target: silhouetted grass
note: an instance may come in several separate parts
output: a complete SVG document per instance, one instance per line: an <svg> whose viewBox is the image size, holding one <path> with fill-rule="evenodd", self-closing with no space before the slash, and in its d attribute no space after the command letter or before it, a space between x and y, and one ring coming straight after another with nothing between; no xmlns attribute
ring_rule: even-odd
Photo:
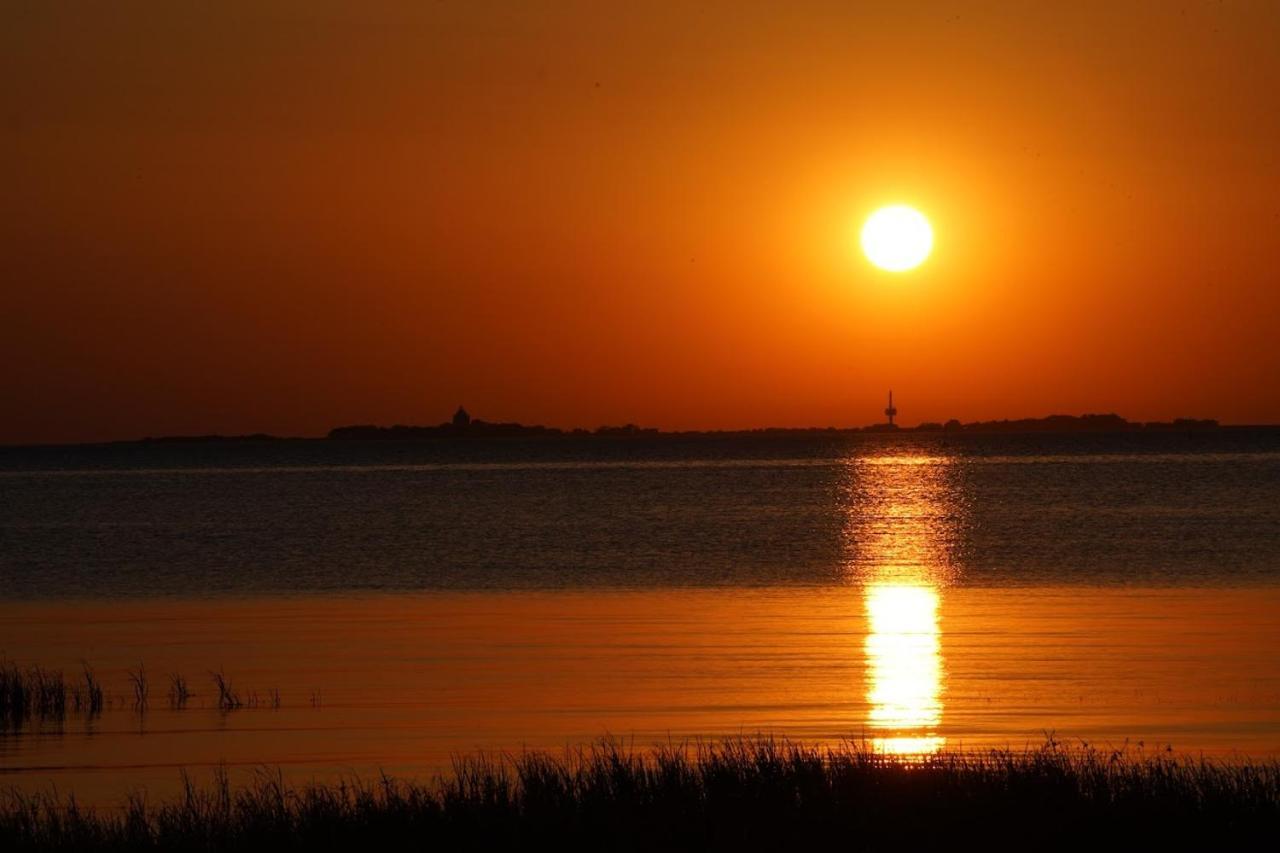
<svg viewBox="0 0 1280 853"><path fill-rule="evenodd" d="M77 713L85 713L91 716L96 716L102 712L105 702L105 695L101 684L97 679L94 671L87 662L82 661L84 684L83 691L78 687L72 689L73 707Z"/></svg>
<svg viewBox="0 0 1280 853"><path fill-rule="evenodd" d="M192 695L187 680L183 675L176 673L169 673L170 686L169 693L169 703L171 708L177 710L185 709Z"/></svg>
<svg viewBox="0 0 1280 853"><path fill-rule="evenodd" d="M0 727L19 727L29 718L60 720L65 717L72 690L65 681L61 671L33 667L22 669L8 662L0 662Z"/></svg>
<svg viewBox="0 0 1280 853"><path fill-rule="evenodd" d="M543 753L458 758L452 773L424 786L382 778L377 781L291 787L276 773L262 772L244 788L234 788L223 771L206 788L188 782L181 797L157 805L135 795L123 812L92 812L55 797L12 794L0 806L0 849L103 850L175 849L213 851L239 849L605 849L609 850L758 849L790 850L816 844L847 850L962 849L1190 848L1221 849L1274 842L1280 819L1280 763L1223 763L1167 755L1065 748L1053 741L1031 751L951 752L912 761L890 759L851 743L837 748L807 746L766 738L744 738L705 745L664 747L638 753L608 742L556 757Z"/></svg>
<svg viewBox="0 0 1280 853"><path fill-rule="evenodd" d="M225 711L231 711L242 707L244 703L239 694L233 687L228 677L222 671L210 673L217 692L217 707Z"/></svg>
<svg viewBox="0 0 1280 853"><path fill-rule="evenodd" d="M19 729L32 719L43 721L61 722L70 714L79 714L94 718L102 712L106 704L105 693L92 668L86 663L82 663L82 680L69 682L60 670L49 670L37 666L22 668L8 661L0 661L0 729ZM145 679L142 686L145 693Z"/></svg>
<svg viewBox="0 0 1280 853"><path fill-rule="evenodd" d="M140 662L138 670L129 670L128 676L133 692L133 708L144 713L148 706L150 691L149 681L144 667Z"/></svg>
<svg viewBox="0 0 1280 853"><path fill-rule="evenodd" d="M0 660L0 730L19 730L32 721L62 723L70 715L82 715L91 719L99 715L108 707L126 707L144 715L149 707L151 691L150 678L143 664L126 671L130 694L108 698L93 668L84 662L82 679L68 681L60 670L45 669L39 666L23 667L5 660ZM255 690L244 696L235 688L227 675L220 671L210 673L215 688L214 707L227 712L245 708L267 707L278 710L283 704L279 688L270 688L263 700ZM194 694L185 676L177 673L169 673L168 707L173 710L185 710ZM311 704L316 707L318 697L313 694Z"/></svg>

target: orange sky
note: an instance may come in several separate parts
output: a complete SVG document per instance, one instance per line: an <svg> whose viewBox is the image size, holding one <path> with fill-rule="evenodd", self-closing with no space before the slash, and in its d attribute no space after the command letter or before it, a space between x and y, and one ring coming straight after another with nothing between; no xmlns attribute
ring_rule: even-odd
<svg viewBox="0 0 1280 853"><path fill-rule="evenodd" d="M480 418L570 426L633 421L672 429L868 423L879 419L885 390L894 387L903 423L1113 410L1132 418L1217 417L1226 422L1280 422L1280 5L1268 3L862 4L383 3L307 3L5 5L0 12L0 360L0 442L87 440L198 432L320 433L342 422L440 422L462 401ZM875 271L857 252L857 227L874 207L893 202L911 202L931 217L937 242L927 265L902 276Z"/></svg>

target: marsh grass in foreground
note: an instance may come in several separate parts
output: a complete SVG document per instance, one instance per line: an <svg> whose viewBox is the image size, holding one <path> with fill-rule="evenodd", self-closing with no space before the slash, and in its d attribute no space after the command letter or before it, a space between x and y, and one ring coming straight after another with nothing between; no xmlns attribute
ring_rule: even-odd
<svg viewBox="0 0 1280 853"><path fill-rule="evenodd" d="M0 805L0 850L185 850L390 848L481 849L793 849L798 844L824 843L854 850L914 850L936 845L978 844L985 849L1135 848L1271 844L1280 818L1280 763L1221 763L1205 760L1066 747L1052 741L1035 750L944 753L912 762L892 759L851 744L820 748L767 738L745 738L693 746L681 745L636 752L610 741L555 757L545 753L459 758L451 773L426 786L393 780L290 787L278 774L262 770L252 784L237 789L221 771L207 787L188 781L183 796L157 805L136 794L122 811L91 811L50 795L7 794Z"/></svg>

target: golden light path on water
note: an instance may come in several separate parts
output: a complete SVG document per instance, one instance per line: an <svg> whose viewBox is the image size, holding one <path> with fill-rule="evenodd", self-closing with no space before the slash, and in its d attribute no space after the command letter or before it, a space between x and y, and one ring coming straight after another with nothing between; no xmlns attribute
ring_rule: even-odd
<svg viewBox="0 0 1280 853"><path fill-rule="evenodd" d="M849 529L851 569L862 583L868 626L865 648L867 672L867 727L872 748L888 754L921 755L939 751L946 743L940 732L943 717L945 672L939 616L942 584L951 569L951 557L963 504L953 484L950 458L885 456L852 461Z"/></svg>
<svg viewBox="0 0 1280 853"><path fill-rule="evenodd" d="M886 584L869 587L866 593L866 605L870 626L866 646L869 674L867 699L870 706L868 726L873 732L888 731L899 733L886 736L873 736L872 743L877 750L897 754L929 753L939 750L946 739L933 734L941 723L943 666L937 616L938 593L933 587Z"/></svg>

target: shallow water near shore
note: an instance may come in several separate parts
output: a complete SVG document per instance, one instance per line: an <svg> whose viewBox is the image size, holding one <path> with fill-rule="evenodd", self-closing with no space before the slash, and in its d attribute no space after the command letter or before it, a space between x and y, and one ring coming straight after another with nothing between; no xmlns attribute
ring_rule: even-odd
<svg viewBox="0 0 1280 853"><path fill-rule="evenodd" d="M5 623L25 638L8 652L74 673L87 654L117 701L95 720L74 717L0 736L0 784L73 791L86 802L115 803L128 788L145 787L153 797L175 792L181 767L199 775L223 761L237 769L279 764L294 781L386 773L423 779L448 767L451 754L476 750L561 749L608 733L643 746L679 739L763 732L805 740L855 739L888 751L1040 744L1047 733L1107 746L1204 752L1218 756L1280 755L1280 590L1126 589L1098 590L883 587L851 589L549 593L454 593L275 600L28 604L4 608ZM280 689L281 706L217 710L207 668L221 668L245 697ZM148 712L129 709L126 670L144 662L154 685ZM186 673L196 694L184 711L169 710L163 694L167 672Z"/></svg>
<svg viewBox="0 0 1280 853"><path fill-rule="evenodd" d="M83 803L116 804L133 788L159 798L176 792L182 768L199 777L224 762L239 774L278 765L293 782L382 773L424 779L447 769L454 753L564 748L607 735L644 745L763 732L808 741L854 740L889 753L1041 744L1047 736L1111 747L1232 757L1280 755L1280 449L1272 435L1201 436L1100 436L619 442L473 445L301 445L11 450L0 455L0 653L16 665L55 668L74 679L88 660L108 689L102 715L29 720L0 729L0 786L74 792ZM133 708L128 673L144 664L152 692L145 713ZM218 709L210 672L224 672L245 705ZM184 674L194 694L183 710L167 707L168 674Z"/></svg>

